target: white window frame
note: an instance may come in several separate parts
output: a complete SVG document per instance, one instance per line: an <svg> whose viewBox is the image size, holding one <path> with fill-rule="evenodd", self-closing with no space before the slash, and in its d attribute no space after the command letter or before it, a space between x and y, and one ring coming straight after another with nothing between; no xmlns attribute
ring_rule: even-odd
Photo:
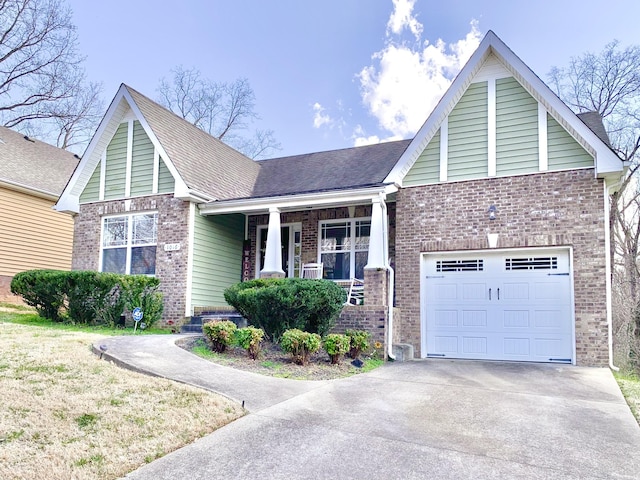
<svg viewBox="0 0 640 480"><path fill-rule="evenodd" d="M318 227L317 258L317 262L322 262L322 253L343 252L349 252L349 269L351 278L355 276L356 264L356 253L366 251L368 256L369 244L366 249L360 248L356 248L356 222L368 222L371 227L371 217L357 217L355 218L349 218L325 220L319 221ZM343 250L323 251L322 246L322 231L324 225L339 224L344 224L349 222L351 235L349 242L350 246L350 250ZM350 278L340 278L342 279L333 278L334 281L350 280Z"/></svg>
<svg viewBox="0 0 640 480"><path fill-rule="evenodd" d="M103 272L103 254L104 250L122 248L126 248L125 270L125 274L130 274L131 270L132 248L137 247L143 247L156 246L156 259L154 273L146 276L155 276L155 271L157 267L157 249L158 243L157 239L158 219L158 211L142 211L144 212L123 213L101 216L101 230L100 243L99 266L99 271ZM137 216L143 216L145 215L155 215L156 219L156 241L148 243L139 243L133 244L133 218ZM127 225L126 244L114 246L105 246L105 221L114 218L127 218Z"/></svg>

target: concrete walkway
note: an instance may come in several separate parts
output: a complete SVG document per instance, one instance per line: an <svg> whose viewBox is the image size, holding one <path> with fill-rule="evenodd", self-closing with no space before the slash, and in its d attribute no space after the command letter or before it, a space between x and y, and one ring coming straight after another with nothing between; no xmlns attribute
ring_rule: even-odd
<svg viewBox="0 0 640 480"><path fill-rule="evenodd" d="M430 360L386 365L370 373L327 382L303 382L265 377L212 364L174 346L175 336L112 337L103 341L104 357L136 369L200 386L244 402L251 413L188 446L128 474L128 479L301 479L640 479L640 431L609 370L568 366L468 361Z"/></svg>

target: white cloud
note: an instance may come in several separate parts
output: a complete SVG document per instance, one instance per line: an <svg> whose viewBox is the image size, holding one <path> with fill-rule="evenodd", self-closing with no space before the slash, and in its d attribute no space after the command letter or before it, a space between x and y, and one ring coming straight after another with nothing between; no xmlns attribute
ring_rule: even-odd
<svg viewBox="0 0 640 480"><path fill-rule="evenodd" d="M315 128L319 128L324 125L327 125L332 123L331 117L325 113L324 107L317 102L313 105L314 117L313 123Z"/></svg>
<svg viewBox="0 0 640 480"><path fill-rule="evenodd" d="M416 0L393 0L394 10L391 15L387 24L387 36L389 36L390 32L399 36L405 28L409 29L418 42L422 36L423 26L412 14L414 5Z"/></svg>
<svg viewBox="0 0 640 480"><path fill-rule="evenodd" d="M419 42L422 34L422 26L413 14L414 0L393 0L394 8L387 26L387 46L372 56L373 64L362 69L358 75L360 83L362 100L369 113L376 118L380 127L390 133L390 137L406 138L415 134L450 84L453 79L480 43L481 35L475 20L470 23L470 30L464 38L449 44L440 39L434 44L420 42L418 47L410 47L398 37L407 27ZM354 138L374 138L371 136L354 134Z"/></svg>

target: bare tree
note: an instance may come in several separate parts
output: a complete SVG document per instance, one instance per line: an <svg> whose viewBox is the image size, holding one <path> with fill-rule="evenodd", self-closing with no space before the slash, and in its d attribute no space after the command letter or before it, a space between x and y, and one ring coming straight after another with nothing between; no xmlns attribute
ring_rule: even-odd
<svg viewBox="0 0 640 480"><path fill-rule="evenodd" d="M640 250L640 191L639 187L640 165L640 46L621 47L616 40L607 45L599 54L587 53L571 59L568 66L564 68L553 67L549 75L550 84L561 99L577 112L596 111L601 115L611 141L611 146L629 166L627 175L622 181L618 190L610 199L611 254L614 261L614 269L612 273L614 301L614 338L623 351L620 357L626 362L631 354L640 354L640 269L637 261Z"/></svg>
<svg viewBox="0 0 640 480"><path fill-rule="evenodd" d="M259 118L255 111L255 95L247 79L238 79L231 83L219 83L202 78L200 71L194 68L188 69L179 66L171 70L172 77L168 80L165 78L161 79L158 89L159 103L196 126L232 146L251 158L263 158L276 150L280 150L280 145L275 139L273 131L255 131L252 136L249 132L252 122Z"/></svg>
<svg viewBox="0 0 640 480"><path fill-rule="evenodd" d="M91 121L83 116L92 110L98 99L100 88L96 85L84 86L85 76L81 65L84 60L78 53L76 30L71 21L71 11L61 0L0 0L0 122L7 127L44 133L50 128L61 127L60 133L53 131L53 136L61 139L61 146L71 146L77 138L76 127L84 130ZM69 123L69 118L74 116L79 120Z"/></svg>

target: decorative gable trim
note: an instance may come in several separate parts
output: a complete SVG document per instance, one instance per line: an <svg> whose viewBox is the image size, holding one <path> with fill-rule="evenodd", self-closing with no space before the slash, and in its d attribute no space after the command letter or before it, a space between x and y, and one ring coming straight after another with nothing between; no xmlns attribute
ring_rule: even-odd
<svg viewBox="0 0 640 480"><path fill-rule="evenodd" d="M189 189L138 107L127 89L126 85L122 84L110 105L77 167L54 208L59 211L70 213L79 213L80 196L95 170L100 164L101 171L100 200L104 200L105 188L105 152L119 125L124 122L129 123L129 137L133 135L132 122L138 120L152 143L155 151L162 159L175 180L175 189L174 196L182 199L199 201L210 200L208 196L199 194ZM131 154L131 144L127 147L127 180L130 180ZM130 182L126 181L128 195ZM128 145L132 139L128 137Z"/></svg>
<svg viewBox="0 0 640 480"><path fill-rule="evenodd" d="M535 74L532 70L517 57L493 32L489 31L477 49L452 83L406 150L383 182L402 185L404 178L472 82L481 81L491 81L483 75L476 76L492 53L503 66L488 63L489 75L494 81L509 72L540 105L588 152L595 158L596 173L599 177L612 176L619 176L623 169L623 163L617 155L568 108ZM491 129L491 118L489 118L489 129Z"/></svg>

